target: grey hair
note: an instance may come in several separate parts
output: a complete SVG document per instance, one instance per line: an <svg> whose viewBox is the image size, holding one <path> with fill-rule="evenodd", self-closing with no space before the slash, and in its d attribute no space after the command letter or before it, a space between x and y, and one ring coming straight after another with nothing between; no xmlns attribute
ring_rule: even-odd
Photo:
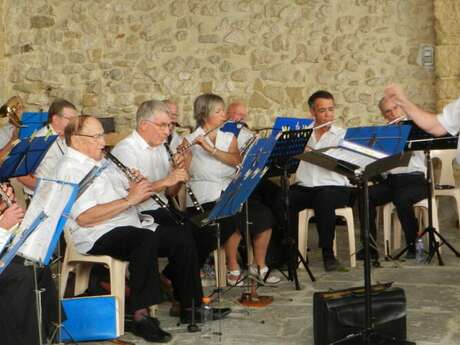
<svg viewBox="0 0 460 345"><path fill-rule="evenodd" d="M169 115L169 109L167 105L163 102L158 100L150 100L142 103L139 107L136 114L136 122L138 127L140 123L140 122L144 120L148 120L155 116L158 113L165 113Z"/></svg>

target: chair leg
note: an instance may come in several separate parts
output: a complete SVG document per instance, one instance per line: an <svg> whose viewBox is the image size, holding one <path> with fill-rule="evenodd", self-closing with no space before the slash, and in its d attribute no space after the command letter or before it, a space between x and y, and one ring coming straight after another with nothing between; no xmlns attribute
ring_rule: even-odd
<svg viewBox="0 0 460 345"><path fill-rule="evenodd" d="M391 237L392 221L392 207L388 206L384 206L383 209L382 215L383 219L383 229L384 251L384 255L387 255L392 249L391 245L392 245Z"/></svg>
<svg viewBox="0 0 460 345"><path fill-rule="evenodd" d="M344 216L345 219L347 224L348 238L349 244L350 262L350 266L352 267L356 267L356 250L355 237L355 233L353 217L352 211L351 209L347 209Z"/></svg>
<svg viewBox="0 0 460 345"><path fill-rule="evenodd" d="M220 250L214 250L214 261L216 280L216 286L217 288L221 288L226 286L226 262L225 251L222 247Z"/></svg>
<svg viewBox="0 0 460 345"><path fill-rule="evenodd" d="M124 334L124 327L125 305L125 281L126 267L126 263L116 260L118 261L113 260L111 264L110 271L110 278L111 294L117 297L118 301L118 318L120 336Z"/></svg>
<svg viewBox="0 0 460 345"><path fill-rule="evenodd" d="M298 213L298 249L302 256L305 257L306 253L306 249L308 236L308 225L307 216L308 210L304 210Z"/></svg>
<svg viewBox="0 0 460 345"><path fill-rule="evenodd" d="M78 295L83 293L88 287L89 283L91 269L93 265L92 263L86 263L80 262L75 265L75 288L74 295Z"/></svg>

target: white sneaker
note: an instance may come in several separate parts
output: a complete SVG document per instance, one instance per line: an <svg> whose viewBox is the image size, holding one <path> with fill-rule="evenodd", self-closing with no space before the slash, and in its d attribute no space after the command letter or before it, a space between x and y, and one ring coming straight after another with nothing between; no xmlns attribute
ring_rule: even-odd
<svg viewBox="0 0 460 345"><path fill-rule="evenodd" d="M244 285L243 276L240 270L237 270L233 271L228 271L227 274L227 284L231 286L236 286L240 287Z"/></svg>
<svg viewBox="0 0 460 345"><path fill-rule="evenodd" d="M250 265L249 269L251 276L255 277L258 282L262 284L273 285L274 285L278 284L281 280L279 277L271 273L267 278L266 275L268 274L269 268L266 266L258 271L257 267Z"/></svg>

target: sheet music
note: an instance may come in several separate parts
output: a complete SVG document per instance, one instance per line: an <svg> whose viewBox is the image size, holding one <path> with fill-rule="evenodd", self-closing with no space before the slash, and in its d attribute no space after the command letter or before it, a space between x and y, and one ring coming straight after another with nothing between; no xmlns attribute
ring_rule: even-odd
<svg viewBox="0 0 460 345"><path fill-rule="evenodd" d="M41 179L37 187L30 205L20 226L20 233L29 226L38 215L43 211L47 216L44 220L24 243L17 253L27 259L41 263L43 263L48 254L50 245L57 230L61 218L75 189L75 185L64 183L57 181Z"/></svg>
<svg viewBox="0 0 460 345"><path fill-rule="evenodd" d="M323 152L326 155L335 159L345 161L349 163L353 164L359 167L364 167L373 162L377 159L340 147L336 147Z"/></svg>
<svg viewBox="0 0 460 345"><path fill-rule="evenodd" d="M0 228L0 254L1 254L6 246L9 242L12 236L12 232L7 230L3 229Z"/></svg>

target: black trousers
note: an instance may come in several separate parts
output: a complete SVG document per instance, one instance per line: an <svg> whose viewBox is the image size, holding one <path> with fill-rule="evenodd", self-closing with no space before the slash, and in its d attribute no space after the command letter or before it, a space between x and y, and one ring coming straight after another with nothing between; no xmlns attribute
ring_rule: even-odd
<svg viewBox="0 0 460 345"><path fill-rule="evenodd" d="M144 211L141 213L150 215L153 217L156 223L162 226L179 228L188 233L193 237L196 248L198 259L198 264L200 268L203 266L210 253L217 247L216 240L213 232L208 229L199 227L190 221L186 221L184 225L182 226L177 225L165 208L158 208L160 209ZM170 277L171 273L168 265L163 272L169 279ZM186 218L185 213L183 218Z"/></svg>
<svg viewBox="0 0 460 345"><path fill-rule="evenodd" d="M193 300L198 306L202 299L202 289L194 242L190 235L180 229L160 225L154 232L147 229L128 226L115 228L99 238L88 253L96 255L107 255L129 262L132 309L135 311L161 302L160 284L157 257L168 257L173 287L182 308L191 307Z"/></svg>
<svg viewBox="0 0 460 345"><path fill-rule="evenodd" d="M319 243L320 247L327 251L331 251L333 247L333 242L335 234L335 228L336 218L335 209L352 205L353 188L342 186L305 187L299 185L295 185L290 188L289 197L290 208L289 212L290 226L289 232L292 237L297 239L298 227L298 213L307 208L314 209L319 237ZM282 204L283 200L280 196L278 201ZM281 211L284 206L280 206Z"/></svg>
<svg viewBox="0 0 460 345"><path fill-rule="evenodd" d="M416 243L415 242L418 225L414 210L413 205L427 197L427 190L426 179L422 173L408 173L404 174L390 174L381 183L369 187L369 234L376 240L376 207L391 202L394 204L403 230L404 231L407 245ZM360 219L363 220L363 216L362 203L360 203Z"/></svg>
<svg viewBox="0 0 460 345"><path fill-rule="evenodd" d="M33 268L30 266L24 266L23 259L16 257L0 275L0 343L3 345L34 345L39 344L37 315L36 314L36 304ZM51 277L51 273L48 267L38 268L37 275L38 285L40 289L44 289L42 296L42 317L43 333L44 337L51 335L52 327L52 323L58 321L58 298L54 282Z"/></svg>

